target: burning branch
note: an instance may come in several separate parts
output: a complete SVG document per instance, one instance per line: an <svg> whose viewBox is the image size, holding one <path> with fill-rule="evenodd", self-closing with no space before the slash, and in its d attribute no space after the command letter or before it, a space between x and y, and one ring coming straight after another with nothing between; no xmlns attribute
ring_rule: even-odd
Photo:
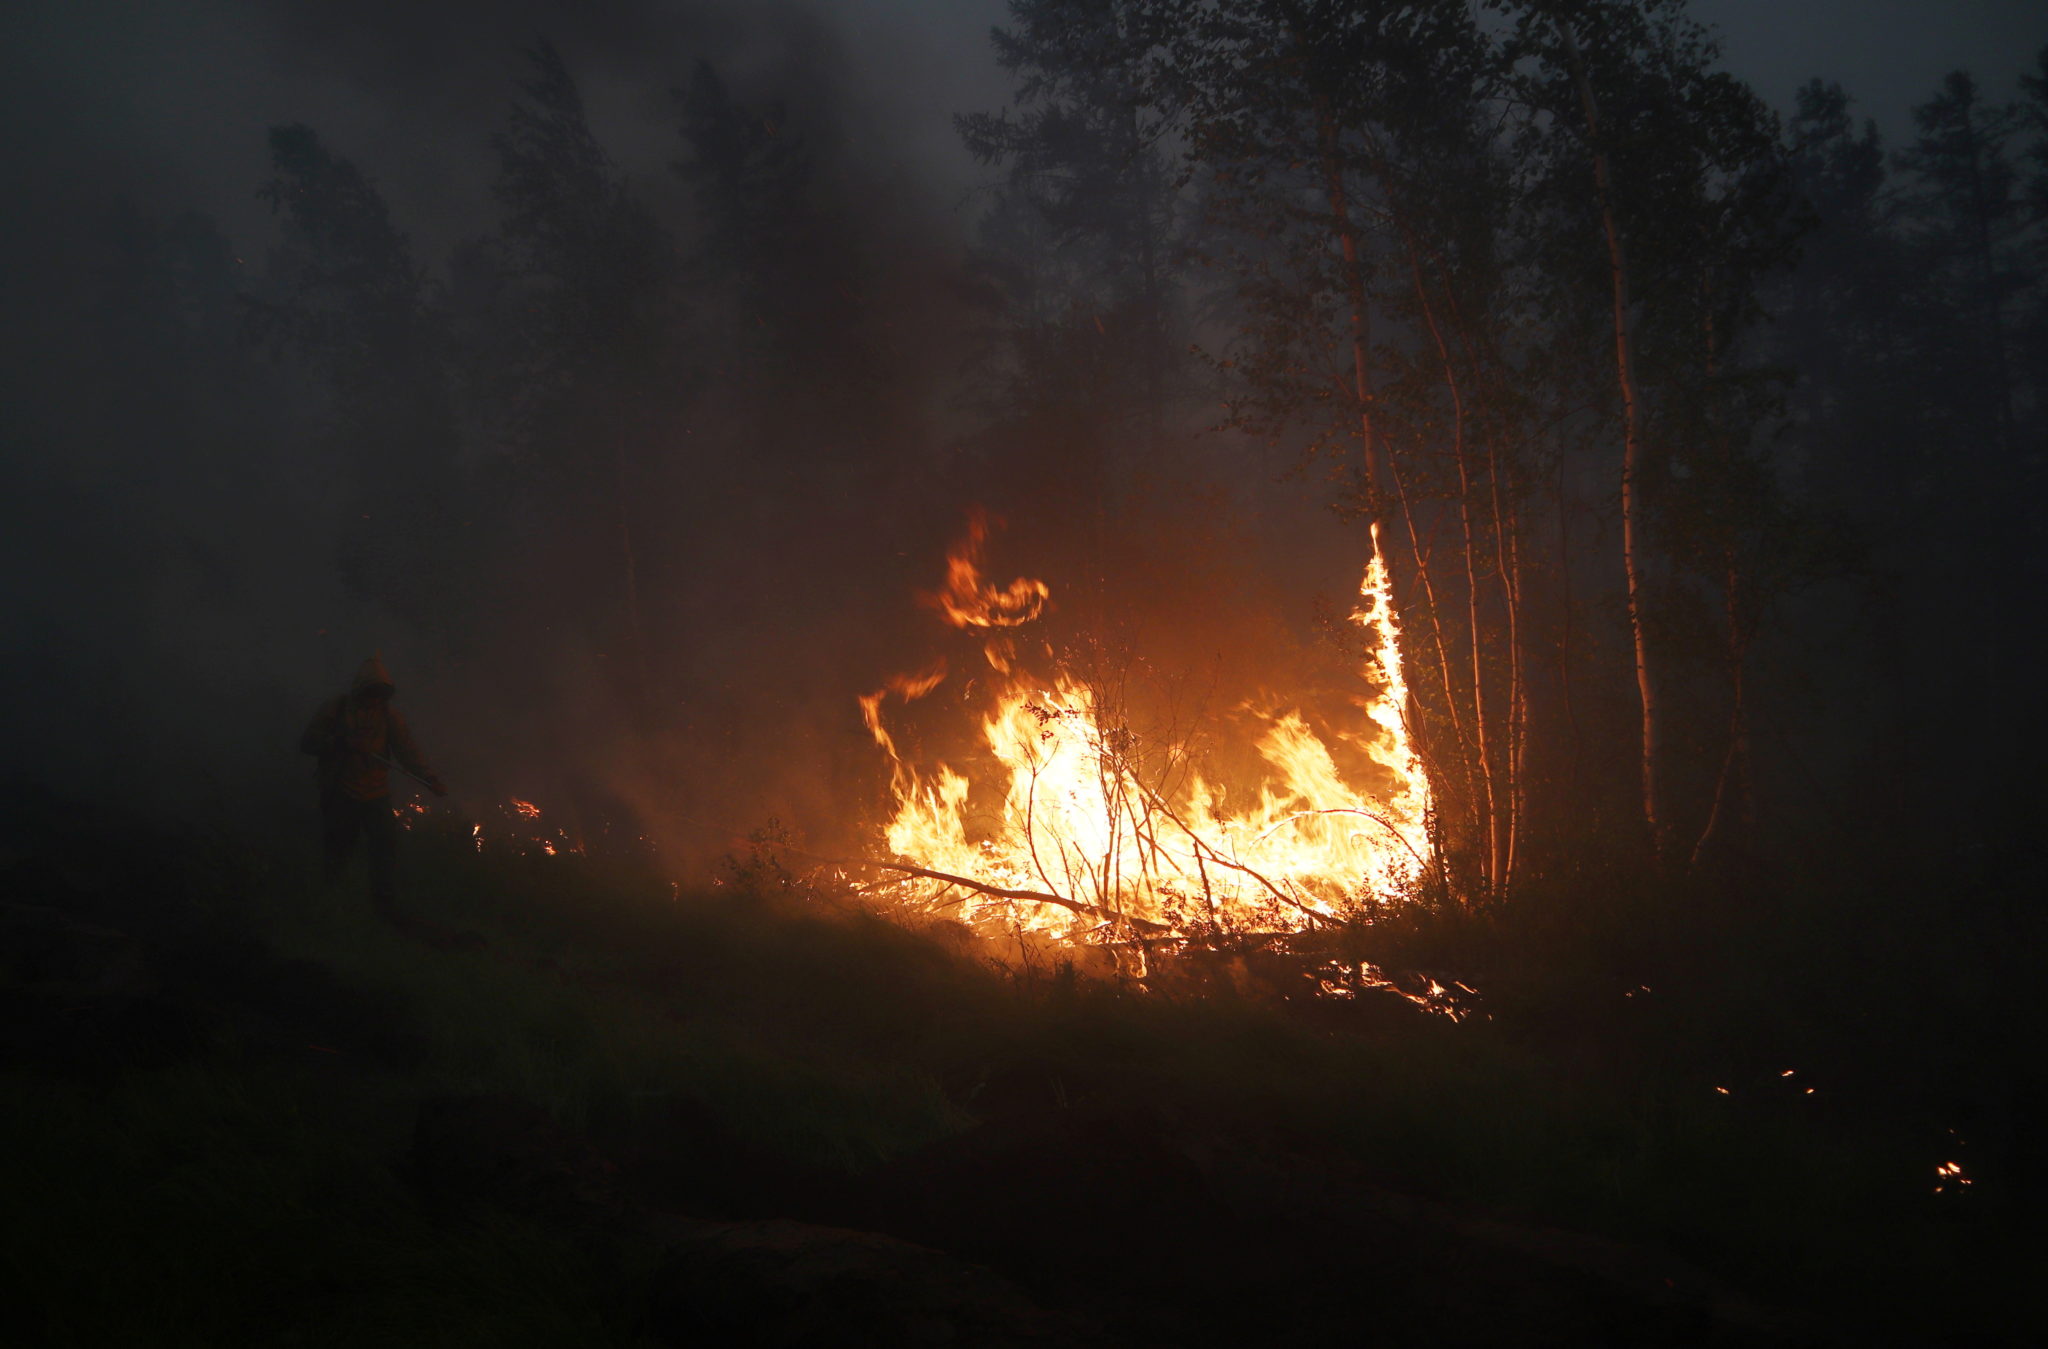
<svg viewBox="0 0 2048 1349"><path fill-rule="evenodd" d="M1099 906L1047 892L1008 888L954 874L908 864L871 859L829 858L792 849L795 854L826 865L879 868L918 878L958 885L995 898L1052 904L1107 923L1122 923L1158 935L1169 934L1172 930L1165 925L1128 915L1116 915Z"/></svg>
<svg viewBox="0 0 2048 1349"><path fill-rule="evenodd" d="M1269 828L1258 836L1261 841L1292 821L1303 818L1345 814L1362 816L1380 825L1393 835L1416 861L1418 868L1426 867L1426 862L1397 826L1378 813L1361 808L1349 807L1335 807L1294 812L1274 822Z"/></svg>
<svg viewBox="0 0 2048 1349"><path fill-rule="evenodd" d="M1264 723L1252 745L1265 766L1213 783L1196 770L1186 728L1142 733L1133 719L1147 706L1130 688L1131 660L1092 644L1065 662L1045 643L1050 669L1022 669L1014 632L1042 616L1049 591L1029 577L994 585L979 569L987 525L978 515L949 560L946 590L922 599L955 628L979 634L993 675L982 680L994 697L979 730L1000 774L969 777L941 762L924 769L905 761L882 716L885 695L917 700L942 674L897 679L860 701L869 732L890 763L894 809L885 826L886 853L905 862L850 861L961 893L965 921L1004 921L1074 940L1102 941L1058 910L1125 932L1174 935L1198 906L1219 929L1243 930L1277 924L1297 930L1330 923L1349 901L1399 897L1428 866L1429 782L1410 738L1396 622L1385 564L1376 548L1352 618L1367 633L1365 727L1348 737L1393 786L1372 794L1332 755L1332 741L1298 710L1252 714ZM1321 816L1363 816L1379 829L1348 828Z"/></svg>
<svg viewBox="0 0 2048 1349"><path fill-rule="evenodd" d="M1187 835L1194 847L1194 856L1199 870L1205 855L1220 866L1241 872L1256 881L1277 899L1304 914L1312 924L1327 921L1326 917L1282 890L1258 871L1232 858L1226 856L1209 844L1162 799L1155 796L1154 804L1167 818ZM1208 884L1205 870L1202 874L1206 899ZM1209 907L1215 907L1211 898Z"/></svg>

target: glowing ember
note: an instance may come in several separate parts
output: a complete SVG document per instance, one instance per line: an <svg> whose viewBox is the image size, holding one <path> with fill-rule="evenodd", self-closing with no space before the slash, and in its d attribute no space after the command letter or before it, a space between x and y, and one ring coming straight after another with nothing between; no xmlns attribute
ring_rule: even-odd
<svg viewBox="0 0 2048 1349"><path fill-rule="evenodd" d="M1190 737L1140 731L1115 678L1083 678L1046 649L1049 669L1029 670L1020 654L1019 632L1045 614L1051 591L1032 578L994 587L981 573L987 526L978 514L948 561L946 586L922 601L958 629L984 634L986 707L978 730L993 763L967 774L941 762L924 768L906 760L884 717L885 704L922 700L947 679L945 664L895 679L860 701L869 732L891 762L893 810L883 832L905 878L870 888L931 906L956 904L966 921L1080 940L1173 936L1204 929L1285 934L1395 899L1410 891L1428 862L1430 790L1402 715L1407 699L1388 575L1376 548L1353 617L1368 639L1360 724L1330 736L1296 710L1243 712L1254 728L1242 761L1259 765L1225 782L1204 775L1211 758ZM1331 745L1350 745L1357 766L1347 774ZM1384 784L1369 791L1359 775Z"/></svg>
<svg viewBox="0 0 2048 1349"><path fill-rule="evenodd" d="M413 829L415 821L446 820L458 828L466 826L468 839L476 852L484 853L488 842L492 851L506 850L523 855L541 854L551 857L586 852L583 839L564 828L535 827L543 812L535 803L518 798L507 798L482 819L470 819L424 803L408 803L397 811L401 828Z"/></svg>

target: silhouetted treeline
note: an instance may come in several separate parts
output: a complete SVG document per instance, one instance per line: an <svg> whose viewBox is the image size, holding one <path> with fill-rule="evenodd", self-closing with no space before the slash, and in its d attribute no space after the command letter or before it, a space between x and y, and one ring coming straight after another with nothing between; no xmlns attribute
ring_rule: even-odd
<svg viewBox="0 0 2048 1349"><path fill-rule="evenodd" d="M1016 106L960 118L965 145L995 174L966 250L813 51L747 67L680 54L668 100L672 172L656 180L622 170L592 125L573 64L544 39L526 50L488 143L491 220L442 256L424 256L376 177L311 125L276 125L251 176L278 228L262 255L196 215L160 219L77 192L75 230L10 225L13 309L49 319L11 329L5 400L21 467L11 564L56 578L17 618L45 685L73 715L12 731L16 755L79 787L142 776L172 795L262 781L310 683L340 678L369 644L393 647L402 685L493 782L547 780L562 798L712 845L771 805L849 826L877 788L849 701L914 638L913 591L971 501L1030 520L1036 546L1112 591L1140 548L1197 553L1231 533L1143 529L1145 501L1202 502L1204 483L1314 466L1320 497L1379 538L1400 590L1417 730L1436 776L1447 886L1468 896L1570 868L1591 843L1679 866L1734 863L1823 821L1926 831L1939 851L1989 839L2039 737L2032 686L2048 348L2048 67L2005 89L1954 75L1922 105L1912 145L1884 147L1838 88L1816 82L1785 123L1725 71L1679 0L1464 3L1018 0L995 42Z"/></svg>
<svg viewBox="0 0 2048 1349"><path fill-rule="evenodd" d="M489 142L492 223L442 256L423 255L376 175L306 124L268 128L268 166L250 175L278 230L261 253L194 215L166 221L89 198L68 251L24 283L23 314L46 310L57 326L11 369L13 426L23 442L21 565L59 568L20 628L48 664L34 679L44 715L19 719L17 761L75 791L118 790L208 810L279 779L279 755L307 697L383 646L428 738L454 750L458 790L546 792L551 804L621 825L645 805L663 827L720 846L774 805L779 782L799 800L839 789L811 770L829 751L885 636L871 613L906 595L955 522L959 492L934 480L956 422L956 250L915 182L846 102L838 59L800 43L731 86L712 61L677 60L668 179L641 182L620 168L592 129L575 71L546 39L526 49Z"/></svg>
<svg viewBox="0 0 2048 1349"><path fill-rule="evenodd" d="M1078 369L1114 386L1094 402L1098 424L1133 422L1146 402L1214 391L1227 425L1319 462L1332 476L1334 506L1373 524L1395 567L1420 733L1435 776L1451 886L1466 894L1572 866L1593 839L1676 866L1733 864L1826 823L1922 839L1934 855L1981 847L2023 798L2040 721L2025 687L2041 650L2037 608L2048 231L2048 84L2039 70L1996 97L1959 72L1915 112L1921 135L1894 153L1853 121L1843 91L1816 81L1786 124L1716 64L1717 48L1677 0L1497 4L1134 0L1015 0L996 49L1020 80L1017 109L962 119L969 145L1008 172L987 229L986 262L1006 298L1003 352L1013 406L1052 406L1038 388ZM1192 345L1197 359L1155 378L1146 362ZM1119 329L1121 366L1094 354Z"/></svg>

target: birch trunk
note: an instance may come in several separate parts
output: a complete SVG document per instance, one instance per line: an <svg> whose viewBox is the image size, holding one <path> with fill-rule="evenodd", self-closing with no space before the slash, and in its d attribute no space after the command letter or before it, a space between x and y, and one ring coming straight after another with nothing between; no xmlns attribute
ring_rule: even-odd
<svg viewBox="0 0 2048 1349"><path fill-rule="evenodd" d="M1641 714L1640 767L1642 810L1654 854L1662 859L1666 828L1661 813L1658 769L1660 731L1657 701L1650 670L1643 623L1640 476L1643 446L1641 406L1636 377L1626 255L1615 215L1610 167L1602 142L1597 102L1576 43L1562 24L1557 28L1564 42L1583 112L1594 169L1596 191L1609 262L1612 293L1612 320L1617 378L1623 403L1624 449L1620 486L1627 610Z"/></svg>
<svg viewBox="0 0 2048 1349"><path fill-rule="evenodd" d="M1467 597L1468 634L1475 735L1475 756L1479 791L1475 805L1482 812L1486 845L1485 880L1490 887L1499 885L1503 869L1504 845L1495 779L1493 747L1489 741L1488 702L1482 655L1480 605L1465 437L1465 411L1463 393L1454 362L1429 297L1416 244L1404 225L1402 231L1408 252L1412 282L1418 304L1437 351L1453 410L1453 455L1457 465L1459 484L1458 506Z"/></svg>

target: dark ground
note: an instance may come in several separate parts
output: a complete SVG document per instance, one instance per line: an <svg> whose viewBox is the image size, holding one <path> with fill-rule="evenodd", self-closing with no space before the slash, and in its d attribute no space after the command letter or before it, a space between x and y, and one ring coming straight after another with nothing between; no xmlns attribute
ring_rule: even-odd
<svg viewBox="0 0 2048 1349"><path fill-rule="evenodd" d="M2036 918L1991 944L1932 913L1924 929L1846 952L1817 900L1803 927L1677 896L1654 923L1630 903L1582 904L1571 922L1428 916L1360 936L1380 957L1467 976L1488 1015L1455 1026L1386 995L1310 998L1297 959L1242 953L1162 968L1146 989L1046 969L997 971L953 934L904 932L756 868L703 895L584 860L473 853L453 827L408 835L409 892L421 918L488 938L486 948L449 952L379 925L353 890L321 892L289 847L270 851L34 802L17 808L25 840L0 859L0 1079L11 1201L0 1241L20 1343L1233 1345L1325 1341L1431 1345L2029 1343L2040 1069L2023 970ZM1974 1183L1937 1189L1936 1165L1953 1159Z"/></svg>

